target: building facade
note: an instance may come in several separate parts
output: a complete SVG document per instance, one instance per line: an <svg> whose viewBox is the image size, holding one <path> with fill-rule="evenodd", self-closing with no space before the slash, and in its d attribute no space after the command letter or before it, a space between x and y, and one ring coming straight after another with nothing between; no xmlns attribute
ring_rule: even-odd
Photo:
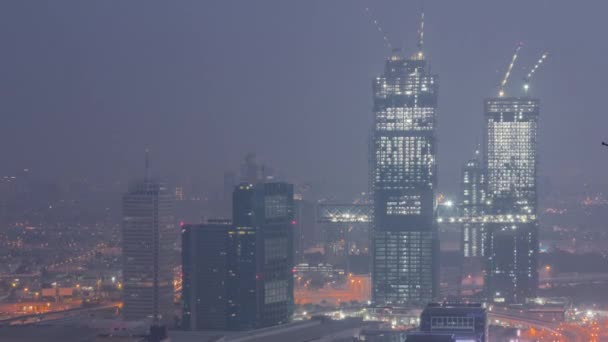
<svg viewBox="0 0 608 342"><path fill-rule="evenodd" d="M234 230L230 221L198 225L186 225L182 227L182 328L186 330L237 330L238 313L236 300L237 290L234 245Z"/></svg>
<svg viewBox="0 0 608 342"><path fill-rule="evenodd" d="M442 337L449 341L451 337L455 341L468 341L483 342L488 341L488 335L487 314L485 309L479 304L443 304L431 303L421 312L419 332L413 333L412 335L421 337L434 335L437 339L430 339L427 341L440 341ZM410 340L409 335L406 341Z"/></svg>
<svg viewBox="0 0 608 342"><path fill-rule="evenodd" d="M486 237L484 245L485 263L485 287L487 296L497 302L524 302L526 298L535 296L538 284L538 275L537 270L539 245L538 236L537 205L537 137L539 114L539 100L530 98L510 98L500 97L485 100L485 156L484 161L487 179L487 214L502 218L486 225Z"/></svg>
<svg viewBox="0 0 608 342"><path fill-rule="evenodd" d="M438 281L438 240L434 206L437 177L436 170L436 119L438 83L435 75L431 74L421 51L407 60L397 51L386 61L384 73L373 81L373 123L371 147L371 184L374 202L372 228L373 253L372 272L372 300L377 305L403 306L413 304L425 304L433 300L437 293Z"/></svg>
<svg viewBox="0 0 608 342"><path fill-rule="evenodd" d="M122 224L123 252L123 317L128 320L145 320L149 319L167 324L173 322L175 314L173 307L173 269L176 264L177 255L175 247L179 235L173 214L174 195L161 183L152 180L147 179L132 184L129 190L123 197L123 220Z"/></svg>
<svg viewBox="0 0 608 342"><path fill-rule="evenodd" d="M462 227L463 236L462 250L465 258L476 257L481 257L484 255L485 225L483 222L476 222L476 220L470 220L472 218L478 218L485 214L486 201L486 178L479 150L477 150L474 157L465 163L462 169L461 199L460 210L462 216L469 219L465 221Z"/></svg>
<svg viewBox="0 0 608 342"><path fill-rule="evenodd" d="M239 305L240 319L239 326L244 329L265 327L290 322L293 311L293 269L294 265L293 238L294 212L293 185L285 183L259 183L255 185L241 184L235 189L233 204L234 241L236 254L236 268L239 289L236 301Z"/></svg>

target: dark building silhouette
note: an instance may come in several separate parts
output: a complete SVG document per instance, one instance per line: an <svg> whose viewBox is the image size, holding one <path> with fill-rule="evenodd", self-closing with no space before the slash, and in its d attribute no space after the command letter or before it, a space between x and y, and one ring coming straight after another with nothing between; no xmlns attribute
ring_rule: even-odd
<svg viewBox="0 0 608 342"><path fill-rule="evenodd" d="M421 49L407 60L397 50L386 62L384 73L375 79L373 85L373 103L374 121L372 131L371 158L371 182L374 202L372 227L373 239L372 300L377 305L387 305L400 306L412 304L425 304L433 300L437 294L438 284L438 238L434 204L437 181L436 162L436 119L438 84L436 76L430 73L427 63Z"/></svg>
<svg viewBox="0 0 608 342"><path fill-rule="evenodd" d="M182 327L187 330L237 330L238 312L236 304L237 288L237 276L235 267L234 230L230 221L216 222L199 225L185 225L182 229Z"/></svg>
<svg viewBox="0 0 608 342"><path fill-rule="evenodd" d="M316 219L316 207L315 203L304 199L299 198L294 200L294 223L293 227L294 245L294 257L295 263L299 263L304 262L304 253L307 248L314 246L314 241L313 234L315 233L317 224Z"/></svg>
<svg viewBox="0 0 608 342"><path fill-rule="evenodd" d="M242 309L241 326L248 328L257 328L289 322L293 311L293 236L294 214L293 185L285 183L259 183L255 185L247 184L240 184L234 192L233 209L233 223L235 227L239 289L239 296L237 300Z"/></svg>
<svg viewBox="0 0 608 342"><path fill-rule="evenodd" d="M409 335L406 341L466 341L485 342L488 338L488 331L486 310L479 304L444 304L430 303L422 312L420 318L420 325L418 331ZM428 339L433 336L437 339Z"/></svg>
<svg viewBox="0 0 608 342"><path fill-rule="evenodd" d="M240 176L240 182L245 183L255 184L262 180L263 175L262 174L262 166L259 165L257 161L256 154L252 153L248 153L243 161L241 165Z"/></svg>
<svg viewBox="0 0 608 342"><path fill-rule="evenodd" d="M487 179L487 213L495 218L486 227L486 237L484 245L485 263L485 288L487 296L496 302L523 303L527 297L535 297L538 284L538 275L537 270L539 245L538 236L537 205L537 136L539 113L539 100L530 98L511 98L499 97L485 100L485 156L484 160Z"/></svg>
<svg viewBox="0 0 608 342"><path fill-rule="evenodd" d="M293 269L294 265L293 234L294 216L293 185L285 183L259 183L255 185L243 184L236 187L233 194L233 223L215 221L202 225L184 226L182 239L183 279L183 326L187 329L243 330L260 328L290 322L293 309Z"/></svg>

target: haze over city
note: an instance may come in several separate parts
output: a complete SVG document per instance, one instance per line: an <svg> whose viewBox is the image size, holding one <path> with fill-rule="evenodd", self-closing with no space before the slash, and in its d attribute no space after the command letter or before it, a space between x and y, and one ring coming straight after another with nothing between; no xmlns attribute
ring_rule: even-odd
<svg viewBox="0 0 608 342"><path fill-rule="evenodd" d="M82 177L127 181L142 171L142 151L148 146L152 152L154 172L173 182L204 184L204 188L215 189L224 170L236 168L243 154L253 152L286 176L344 196L367 190L367 137L371 120L370 82L390 52L364 10L368 6L393 44L408 53L414 48L420 4L416 1L389 0L376 2L362 1L204 1L94 2L64 1L42 4L7 1L0 4L4 30L0 32L4 47L0 86L6 96L0 105L6 119L1 129L4 174L26 166L49 180ZM432 68L441 78L438 133L441 142L438 148L440 187L455 191L461 163L480 140L482 99L494 93L506 62L518 42L525 44L510 87L515 94L524 71L542 51L550 51L550 65L536 81L531 92L543 100L544 115L539 143L541 176L555 183L604 184L603 170L607 167L603 151L597 147L608 119L603 114L603 85L607 74L602 66L608 47L603 42L603 14L607 5L602 2L577 3L564 1L511 1L502 3L426 1L427 22L425 47Z"/></svg>
<svg viewBox="0 0 608 342"><path fill-rule="evenodd" d="M604 19L608 3L553 0L491 2L480 0L358 0L92 1L60 0L52 2L0 2L0 85L2 121L0 141L0 341L277 341L371 342L608 341L608 181L608 135L604 101L608 24Z"/></svg>

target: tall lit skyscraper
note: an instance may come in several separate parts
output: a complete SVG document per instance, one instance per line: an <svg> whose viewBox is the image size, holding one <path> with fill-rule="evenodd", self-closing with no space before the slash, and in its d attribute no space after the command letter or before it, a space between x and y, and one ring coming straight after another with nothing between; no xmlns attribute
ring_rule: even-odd
<svg viewBox="0 0 608 342"><path fill-rule="evenodd" d="M483 165L480 159L480 151L476 150L473 158L466 162L462 169L461 210L461 216L468 218L479 218L485 213L486 199L486 178ZM463 254L465 258L483 256L484 248L485 224L480 219L479 222L468 220L463 225Z"/></svg>
<svg viewBox="0 0 608 342"><path fill-rule="evenodd" d="M430 72L422 50L422 38L418 50L410 59L403 58L397 49L386 62L384 73L375 79L373 85L373 121L371 154L371 182L374 202L373 217L373 247L372 296L374 304L399 306L430 303L437 293L438 279L438 240L434 206L436 183L436 139L435 135L438 82L437 77Z"/></svg>
<svg viewBox="0 0 608 342"><path fill-rule="evenodd" d="M530 98L512 98L500 97L485 100L485 164L487 179L487 197L489 204L487 210L490 215L501 215L501 219L487 224L487 239L485 243L486 266L485 271L485 283L487 295L494 300L500 302L523 302L525 298L535 296L538 280L537 268L538 248L537 197L536 181L537 171L537 134L539 114L539 100Z"/></svg>
<svg viewBox="0 0 608 342"><path fill-rule="evenodd" d="M126 320L141 320L150 319L164 323L170 323L174 320L173 299L173 269L176 259L175 245L179 234L173 214L174 195L163 184L150 179L148 174L144 180L133 183L123 198L123 221L122 226L123 246L123 315Z"/></svg>

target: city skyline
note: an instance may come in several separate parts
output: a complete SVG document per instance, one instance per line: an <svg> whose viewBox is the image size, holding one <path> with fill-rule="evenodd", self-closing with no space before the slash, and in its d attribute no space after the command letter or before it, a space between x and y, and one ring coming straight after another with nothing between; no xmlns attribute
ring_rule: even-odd
<svg viewBox="0 0 608 342"><path fill-rule="evenodd" d="M181 341L303 342L310 341L447 341L598 342L608 338L608 185L600 171L607 165L601 128L608 124L601 100L603 61L594 54L608 53L591 23L608 4L583 7L547 0L493 4L478 0L459 2L383 0L286 2L279 0L165 3L81 3L76 0L59 0L56 5L0 4L0 19L5 19L6 59L0 59L0 86L7 94L0 108L11 115L0 130L0 151L6 158L0 168L0 338L70 340ZM16 12L6 17L2 8Z"/></svg>

